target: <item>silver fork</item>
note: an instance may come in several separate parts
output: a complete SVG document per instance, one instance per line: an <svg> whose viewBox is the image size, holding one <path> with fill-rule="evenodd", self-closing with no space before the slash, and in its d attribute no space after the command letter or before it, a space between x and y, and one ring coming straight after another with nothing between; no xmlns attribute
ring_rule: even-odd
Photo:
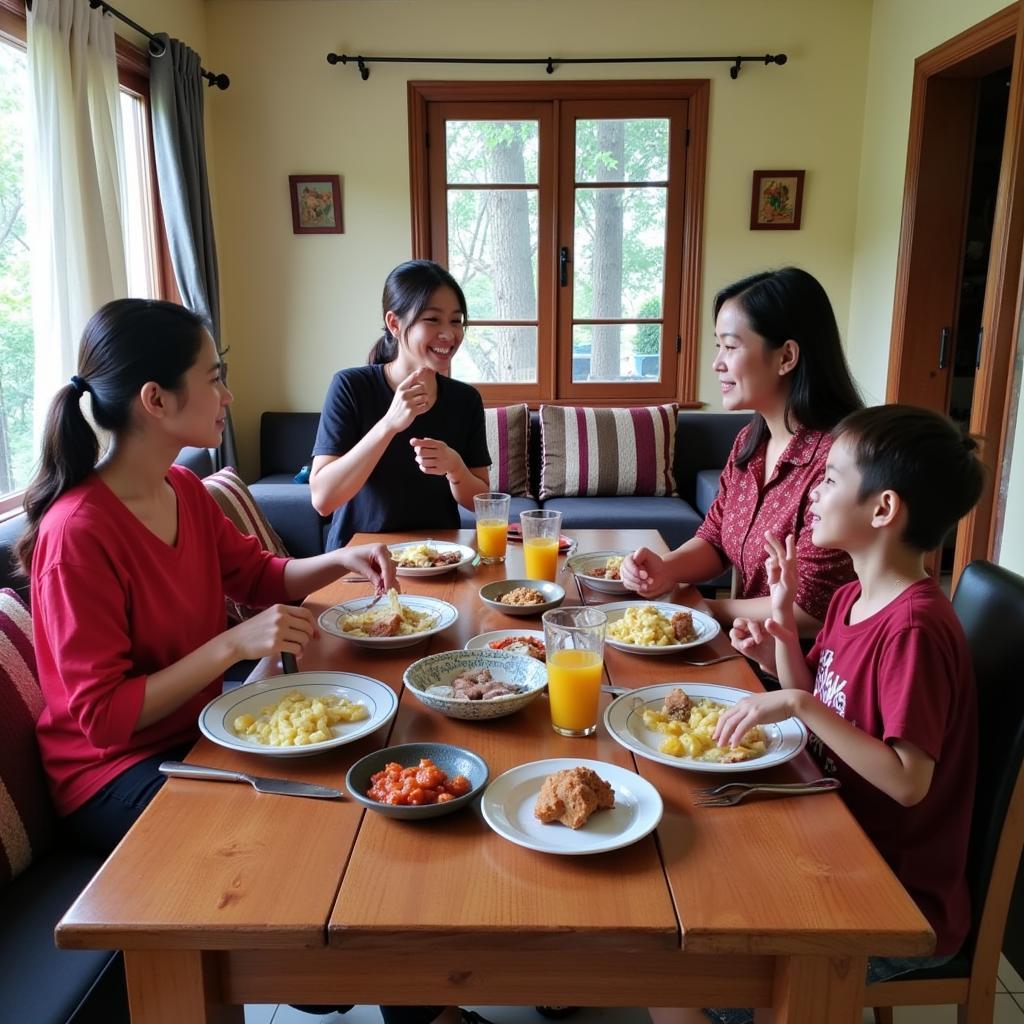
<svg viewBox="0 0 1024 1024"><path fill-rule="evenodd" d="M728 654L705 660L696 661L683 659L685 664L697 667L704 667L743 657L739 652Z"/></svg>
<svg viewBox="0 0 1024 1024"><path fill-rule="evenodd" d="M730 783L704 790L696 791L694 806L711 807L734 806L754 792L760 792L795 795L834 791L840 787L840 780L833 778L823 778L804 783Z"/></svg>

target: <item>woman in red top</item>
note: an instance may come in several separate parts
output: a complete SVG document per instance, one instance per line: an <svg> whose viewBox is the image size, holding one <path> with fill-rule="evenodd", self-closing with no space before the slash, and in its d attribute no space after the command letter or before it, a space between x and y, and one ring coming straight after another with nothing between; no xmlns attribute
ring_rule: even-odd
<svg viewBox="0 0 1024 1024"><path fill-rule="evenodd" d="M53 400L46 423L41 469L26 494L27 528L17 547L21 565L30 576L34 640L45 707L36 732L57 807L74 839L103 853L111 850L164 781L157 768L162 759L186 752L197 737L197 712L220 691L223 672L236 661L285 652L299 656L315 629L311 612L288 604L352 569L368 576L381 592L394 585L394 566L384 545L337 550L321 556L291 560L272 556L231 524L193 473L171 464L183 446L218 446L231 396L222 379L220 357L200 318L173 303L126 298L105 305L87 323L79 350L78 372ZM224 594L247 604L271 607L239 625L226 629ZM88 392L93 420L113 437L101 459L97 439L80 406Z"/></svg>
<svg viewBox="0 0 1024 1024"><path fill-rule="evenodd" d="M801 584L796 597L798 627L804 635L814 635L821 624L834 589L853 578L850 560L844 552L816 548L812 541L808 494L823 477L832 427L862 404L845 360L835 316L824 289L811 274L794 267L753 275L721 290L714 299L717 350L714 363L726 410L753 410L753 421L739 433L721 478L719 493L694 537L664 557L642 547L625 559L621 572L625 585L645 596L659 595L678 582L700 582L715 578L730 564L739 571L738 598L707 602L714 615L726 625L738 617L752 620L751 630L771 614L764 555L765 534L796 535Z"/></svg>

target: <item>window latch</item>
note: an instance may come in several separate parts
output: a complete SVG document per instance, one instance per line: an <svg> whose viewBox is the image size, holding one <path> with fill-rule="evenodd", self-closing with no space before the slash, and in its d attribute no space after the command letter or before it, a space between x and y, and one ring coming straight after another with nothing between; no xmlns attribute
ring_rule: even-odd
<svg viewBox="0 0 1024 1024"><path fill-rule="evenodd" d="M560 248L559 257L559 264L560 283L563 288L568 285L568 278L570 259L569 248L564 246Z"/></svg>

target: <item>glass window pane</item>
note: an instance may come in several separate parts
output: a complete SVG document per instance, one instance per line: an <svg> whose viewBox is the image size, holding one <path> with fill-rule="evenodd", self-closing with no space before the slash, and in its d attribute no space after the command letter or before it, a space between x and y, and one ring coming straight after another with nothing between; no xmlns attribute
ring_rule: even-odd
<svg viewBox="0 0 1024 1024"><path fill-rule="evenodd" d="M576 324L573 328L572 357L572 379L574 383L595 382L633 383L661 381L661 347L662 325L640 323L600 325Z"/></svg>
<svg viewBox="0 0 1024 1024"><path fill-rule="evenodd" d="M576 319L659 317L664 286L667 188L658 186L621 189L599 189L577 188L576 193L573 266L573 314Z"/></svg>
<svg viewBox="0 0 1024 1024"><path fill-rule="evenodd" d="M448 197L448 268L465 291L470 320L534 320L537 316L538 191L534 189L498 190L449 190Z"/></svg>
<svg viewBox="0 0 1024 1024"><path fill-rule="evenodd" d="M149 145L146 104L140 97L121 89L120 98L126 178L124 200L125 212L124 229L129 297L158 298L153 201L151 186Z"/></svg>
<svg viewBox="0 0 1024 1024"><path fill-rule="evenodd" d="M537 121L453 121L446 121L447 183L452 184L536 184L538 180L538 161L539 129Z"/></svg>
<svg viewBox="0 0 1024 1024"><path fill-rule="evenodd" d="M452 374L455 378L472 383L535 383L537 379L537 327L477 326L471 325L467 330L464 342L453 360Z"/></svg>
<svg viewBox="0 0 1024 1024"><path fill-rule="evenodd" d="M669 120L664 118L628 119L576 120L576 147L575 178L576 182L612 181L631 182L668 181Z"/></svg>
<svg viewBox="0 0 1024 1024"><path fill-rule="evenodd" d="M24 205L24 140L27 136L27 59L24 51L0 39L0 495L23 489L31 477L36 455L33 437L33 394L35 359L30 293L29 254Z"/></svg>

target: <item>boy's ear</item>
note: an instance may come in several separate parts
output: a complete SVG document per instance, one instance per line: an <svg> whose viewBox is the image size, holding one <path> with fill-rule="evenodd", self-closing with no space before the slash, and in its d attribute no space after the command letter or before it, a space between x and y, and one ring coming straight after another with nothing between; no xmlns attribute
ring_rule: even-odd
<svg viewBox="0 0 1024 1024"><path fill-rule="evenodd" d="M874 504L871 522L872 527L876 528L887 527L893 524L903 511L903 502L898 493L892 490L883 490L872 499Z"/></svg>

